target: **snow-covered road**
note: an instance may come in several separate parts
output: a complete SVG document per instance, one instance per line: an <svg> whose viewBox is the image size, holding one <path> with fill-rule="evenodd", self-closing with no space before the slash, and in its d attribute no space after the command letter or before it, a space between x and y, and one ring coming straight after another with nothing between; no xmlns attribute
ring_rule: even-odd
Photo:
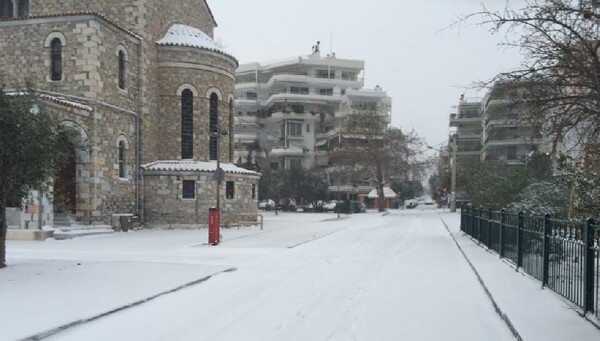
<svg viewBox="0 0 600 341"><path fill-rule="evenodd" d="M138 288L146 292L167 290L197 278L231 268L236 271L221 273L202 283L84 325L57 334L53 339L62 340L513 340L511 333L495 312L469 267L434 211L397 211L385 216L376 213L356 214L341 220L333 219L336 215L302 214L268 215L265 230L225 230L223 243L216 247L201 245L198 231L152 231L88 238L64 242L28 243L9 243L9 260L16 264L10 268L15 279L12 289L0 272L0 302L6 289L15 290L21 279L19 267L38 259L55 262L79 261L90 266L115 265L115 276L127 278L129 272L135 273ZM93 309L100 304L94 296L113 285L107 277L106 283L87 283L88 308L79 307L81 318L104 312L106 308ZM14 336L25 337L49 328L43 325L24 327ZM71 284L67 276L61 290L55 282L55 295L68 295ZM131 293L118 299L122 305L138 298ZM75 279L81 277L77 272L66 272ZM54 321L53 327L71 320ZM9 320L0 315L0 325ZM60 278L50 273L47 280ZM53 307L45 315L53 314Z"/></svg>

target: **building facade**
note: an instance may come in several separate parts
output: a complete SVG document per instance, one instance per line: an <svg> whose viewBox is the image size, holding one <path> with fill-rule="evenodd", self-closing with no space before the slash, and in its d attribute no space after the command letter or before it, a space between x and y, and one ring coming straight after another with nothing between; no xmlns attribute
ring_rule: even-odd
<svg viewBox="0 0 600 341"><path fill-rule="evenodd" d="M483 114L482 99L478 98L467 98L461 97L457 106L453 108L454 112L450 116L450 127L454 128L455 132L460 137L457 141L457 168L466 167L468 163L480 160L482 147L482 132L483 134L482 118Z"/></svg>
<svg viewBox="0 0 600 341"><path fill-rule="evenodd" d="M483 129L482 140L481 160L490 161L501 161L505 163L514 165L525 164L533 152L547 152L551 150L549 142L541 133L541 127L527 119L527 112L523 105L515 104L515 98L519 95L501 83L496 83L488 93L482 103L483 108L482 125Z"/></svg>
<svg viewBox="0 0 600 341"><path fill-rule="evenodd" d="M90 1L68 0L0 0L0 77L15 90L24 79L32 79L46 109L56 112L64 123L76 129L80 136L70 164L55 177L50 204L39 208L45 210L45 224L52 224L52 220L81 224L110 224L114 215L131 214L138 216L147 226L206 225L209 207L216 204L214 181L208 174L215 172L217 158L226 165L233 160L233 126L235 73L238 61L213 42L213 34L216 22L206 1L183 0L170 7L157 0L108 0ZM227 166L221 192L230 205L222 221L226 224L234 220L236 213L251 213L256 211L251 192L257 185L258 173Z"/></svg>
<svg viewBox="0 0 600 341"><path fill-rule="evenodd" d="M263 169L288 169L295 166L301 166L306 169L329 166L329 153L335 140L340 140L341 122L346 114L360 114L360 110L379 110L386 118L386 122L390 123L391 100L379 86L373 90L364 90L364 61L337 58L334 54L322 56L318 44L313 47L313 54L271 63L253 63L242 65L236 70L236 110L235 123L236 129L234 158L236 163L242 163L248 160L257 164Z"/></svg>

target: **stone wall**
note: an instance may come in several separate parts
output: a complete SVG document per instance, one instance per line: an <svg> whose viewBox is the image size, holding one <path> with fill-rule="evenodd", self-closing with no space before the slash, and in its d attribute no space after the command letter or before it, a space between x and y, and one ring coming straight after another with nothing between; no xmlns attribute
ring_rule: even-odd
<svg viewBox="0 0 600 341"><path fill-rule="evenodd" d="M146 226L152 228L206 227L208 223L208 209L216 206L216 184L213 177L213 173L174 172L147 172L144 176L144 207ZM232 224L239 213L257 213L258 199L252 199L252 184L258 187L258 176L227 174L221 188L221 226L227 226ZM196 199L182 199L182 192L183 180L196 180ZM235 194L233 200L225 199L225 181L235 181Z"/></svg>
<svg viewBox="0 0 600 341"><path fill-rule="evenodd" d="M0 22L0 65L9 67L3 67L0 73L9 86L21 84L26 79L31 79L37 88L48 91L101 100L116 106L133 111L137 110L137 100L138 54L139 42L130 35L94 16L87 15L61 18L37 19L25 21ZM60 32L66 40L62 50L62 81L50 81L50 48L43 46L48 35ZM127 52L126 73L126 91L118 89L117 82L118 65L116 52L119 45L123 46Z"/></svg>
<svg viewBox="0 0 600 341"><path fill-rule="evenodd" d="M165 156L161 149L164 142L162 136L162 126L160 100L159 95L161 87L158 66L158 52L155 43L163 37L169 26L175 22L198 28L212 37L214 33L214 23L208 8L203 0L182 0L172 5L166 7L164 1L158 0L145 0L136 30L143 33L144 39L143 43L142 86L142 113L144 120L142 144L143 153L142 157L143 163L158 160ZM178 154L170 156L171 159Z"/></svg>
<svg viewBox="0 0 600 341"><path fill-rule="evenodd" d="M50 102L45 107L59 116L63 124L75 128L79 133L80 137L77 142L76 179L77 202L76 207L76 221L82 224L109 224L113 213L133 213L135 206L135 179L136 175L135 158L135 115L97 106L90 112ZM118 169L118 143L121 139L126 141L125 159L126 169L126 178L119 178Z"/></svg>
<svg viewBox="0 0 600 341"><path fill-rule="evenodd" d="M169 23L176 20L201 29L212 36L215 26L206 3L202 0L179 0L172 2L152 0L38 0L30 0L30 15L37 15L58 14L80 12L97 12L124 27L142 34L147 32L147 25L157 26L162 28Z"/></svg>
<svg viewBox="0 0 600 341"><path fill-rule="evenodd" d="M192 85L199 95L194 97L194 160L209 161L209 99L206 94L212 88L217 88L221 95L221 99L218 106L219 124L223 131L229 131L229 99L233 97L235 83L233 77L235 63L232 59L210 52L198 49L161 47L159 51L159 62L162 67L159 70L160 112L159 121L161 142L157 152L158 159L181 159L181 98L177 94L178 89L184 84ZM225 136L220 139L220 151L221 161L226 162L230 160L230 136ZM186 63L187 67L175 63Z"/></svg>
<svg viewBox="0 0 600 341"><path fill-rule="evenodd" d="M140 7L143 1L137 0L95 0L91 1L79 0L29 0L30 6L30 16L81 12L95 12L104 15L111 20L128 29L135 30L139 19Z"/></svg>
<svg viewBox="0 0 600 341"><path fill-rule="evenodd" d="M212 37L215 25L209 9L204 0L184 0L173 2L154 0L30 0L30 15L35 18L0 20L0 77L11 85L28 78L36 82L37 87L62 99L47 99L46 107L59 115L65 123L78 129L81 135L76 166L77 221L84 224L110 224L112 214L135 212L135 151L141 149L141 163L165 159L179 159L181 150L181 101L176 91L184 83L192 84L199 92L194 104L195 152L196 160L208 160L208 133L209 101L205 93L214 86L222 95L219 110L221 129L230 129L229 100L234 92L234 73L238 63L234 59L214 52L191 48L163 47L157 48L156 43L172 23L180 23L201 29ZM211 174L191 174L197 178L198 200L181 201L181 181L186 174L149 174L145 183L150 187L141 190L148 196L145 201L149 222L176 224L189 224L199 220L205 223L209 205L214 207L214 182ZM257 176L227 176L236 182L236 200L223 200L224 223L231 222L236 212L256 212L256 200L251 198L251 184L259 181ZM66 42L63 48L63 80L50 81L50 49L43 44L52 32L61 32ZM126 91L118 88L118 47L126 50ZM121 180L118 175L118 142L121 138L126 141L127 176ZM221 161L229 161L233 131L230 136L220 139ZM141 137L136 137L136 121L141 120ZM81 14L86 11L101 13L107 20L93 14ZM89 111L76 103L90 106ZM180 65L161 65L174 62Z"/></svg>

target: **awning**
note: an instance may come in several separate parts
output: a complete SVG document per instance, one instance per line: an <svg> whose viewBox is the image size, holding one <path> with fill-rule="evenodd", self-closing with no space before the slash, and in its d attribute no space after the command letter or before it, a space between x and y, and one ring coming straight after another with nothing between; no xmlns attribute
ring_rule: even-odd
<svg viewBox="0 0 600 341"><path fill-rule="evenodd" d="M392 190L388 187L384 187L383 189L385 198L396 198L397 196L397 194ZM368 195L369 198L378 198L378 196L377 189L373 189Z"/></svg>

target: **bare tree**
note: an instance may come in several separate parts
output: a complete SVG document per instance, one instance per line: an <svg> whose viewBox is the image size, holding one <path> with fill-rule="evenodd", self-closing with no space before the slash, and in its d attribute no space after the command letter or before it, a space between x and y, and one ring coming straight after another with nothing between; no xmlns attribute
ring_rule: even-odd
<svg viewBox="0 0 600 341"><path fill-rule="evenodd" d="M463 19L482 18L480 22L485 25L491 25L492 33L506 32L518 34L519 38L506 41L504 45L520 49L524 57L524 61L520 67L512 71L502 73L486 84L490 84L497 81L505 81L516 89L519 96L513 99L516 103L525 105L530 114L529 118L544 123L544 131L553 137L553 150L569 136L573 145L585 149L598 144L600 133L600 3L596 0L527 0L523 8L515 10L491 11L484 7L481 12L472 14Z"/></svg>
<svg viewBox="0 0 600 341"><path fill-rule="evenodd" d="M387 116L376 110L365 110L358 114L351 114L344 117L338 137L338 142L334 149L331 161L334 165L348 169L353 169L353 173L370 174L376 179L377 183L379 211L385 211L384 185L393 176L405 176L409 174L421 175L423 166L421 162L415 162L414 158L418 153L419 145L423 144L414 131L407 134L396 128L387 128Z"/></svg>

